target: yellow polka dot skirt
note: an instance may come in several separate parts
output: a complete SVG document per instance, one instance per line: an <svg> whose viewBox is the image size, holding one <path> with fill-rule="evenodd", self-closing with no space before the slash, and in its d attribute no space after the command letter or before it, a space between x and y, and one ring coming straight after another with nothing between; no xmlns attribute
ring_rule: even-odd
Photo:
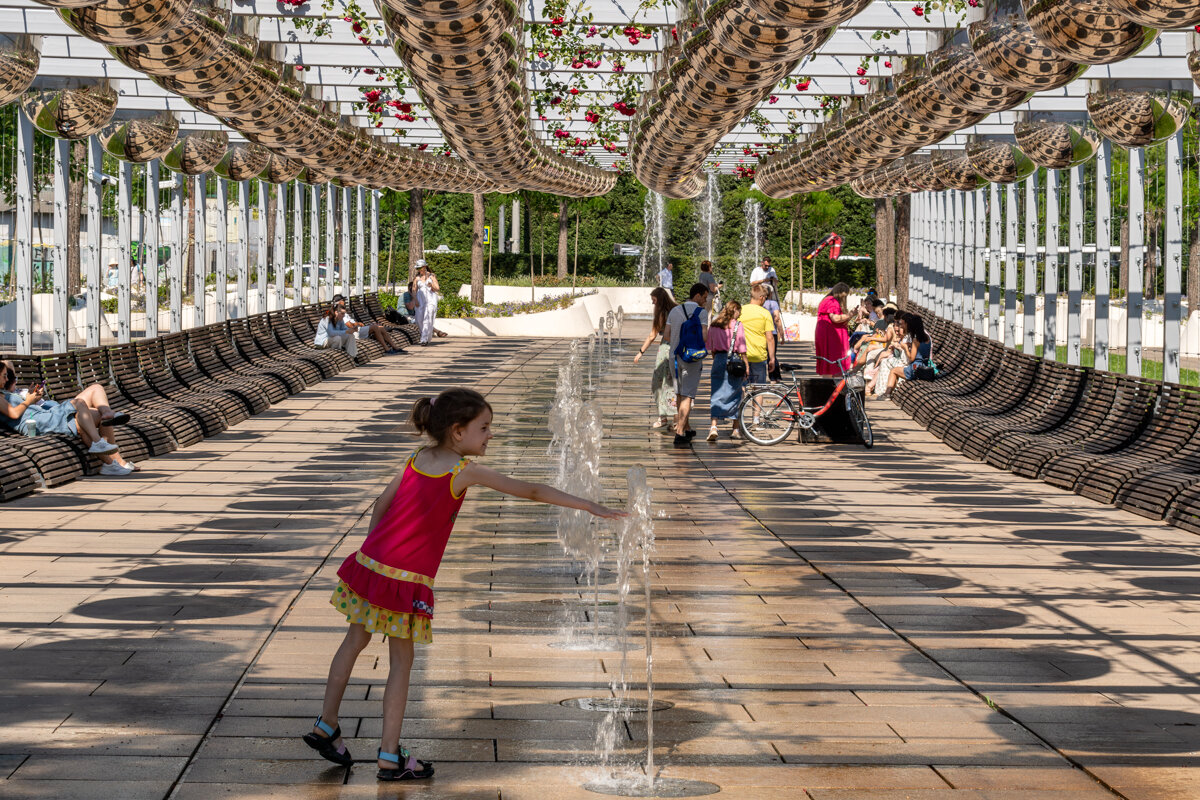
<svg viewBox="0 0 1200 800"><path fill-rule="evenodd" d="M410 639L416 643L429 644L432 640L432 627L431 618L414 614L398 613L385 608L371 605L367 600L356 593L343 581L339 581L333 593L330 601L334 608L345 615L348 622L352 624L362 624L368 633L381 633L387 636Z"/></svg>

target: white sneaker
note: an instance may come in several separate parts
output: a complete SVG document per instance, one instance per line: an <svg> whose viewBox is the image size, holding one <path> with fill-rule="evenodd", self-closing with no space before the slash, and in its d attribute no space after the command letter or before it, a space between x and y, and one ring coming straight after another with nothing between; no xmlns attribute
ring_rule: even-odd
<svg viewBox="0 0 1200 800"><path fill-rule="evenodd" d="M92 444L87 452L90 454L98 454L103 455L117 450L118 446L105 440L101 439L96 441Z"/></svg>
<svg viewBox="0 0 1200 800"><path fill-rule="evenodd" d="M101 466L98 474L109 476L125 476L131 474L134 470L130 467L113 462Z"/></svg>

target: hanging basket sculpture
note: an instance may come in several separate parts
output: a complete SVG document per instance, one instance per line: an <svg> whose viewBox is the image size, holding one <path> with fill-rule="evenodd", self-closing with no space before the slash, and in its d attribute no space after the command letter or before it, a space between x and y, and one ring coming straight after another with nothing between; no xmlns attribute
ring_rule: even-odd
<svg viewBox="0 0 1200 800"><path fill-rule="evenodd" d="M221 131L204 130L180 134L172 148L163 157L163 164L173 171L192 176L202 175L212 170L222 158L228 148L228 135Z"/></svg>
<svg viewBox="0 0 1200 800"><path fill-rule="evenodd" d="M1100 132L1116 144L1125 147L1143 147L1166 139L1175 134L1186 122L1189 106L1166 93L1158 93L1116 90L1104 90L1088 94L1087 103L1089 115Z"/></svg>
<svg viewBox="0 0 1200 800"><path fill-rule="evenodd" d="M1037 166L1015 143L1006 141L972 141L967 144L966 151L972 169L990 183L1009 184L1025 179L1036 170Z"/></svg>
<svg viewBox="0 0 1200 800"><path fill-rule="evenodd" d="M1022 121L1015 124L1014 133L1019 149L1037 166L1049 169L1067 169L1086 162L1095 156L1101 143L1101 138L1094 128L1062 122L1046 121Z"/></svg>
<svg viewBox="0 0 1200 800"><path fill-rule="evenodd" d="M982 66L997 80L1013 88L1033 92L1045 91L1062 87L1074 80L1086 70L1087 66L1062 57L1036 37L1026 21L1016 15L971 23L968 30L972 49Z"/></svg>
<svg viewBox="0 0 1200 800"><path fill-rule="evenodd" d="M1130 57L1144 49L1157 37L1158 30L1146 27L1114 12L1105 0L1022 0L1027 20L1035 36L1045 45L1064 58L1077 63L1096 65L1112 64Z"/></svg>
<svg viewBox="0 0 1200 800"><path fill-rule="evenodd" d="M96 135L106 152L120 160L135 163L145 163L165 156L175 143L179 128L179 121L172 112L162 111L113 121Z"/></svg>
<svg viewBox="0 0 1200 800"><path fill-rule="evenodd" d="M251 144L235 144L230 146L227 152L217 164L214 169L217 174L232 181L241 181L256 177L265 169L270 159L270 153L264 148Z"/></svg>
<svg viewBox="0 0 1200 800"><path fill-rule="evenodd" d="M151 41L123 47L114 47L111 51L118 61L135 70L151 76L171 76L212 61L218 49L222 47L232 22L231 0L195 0L189 11L176 27Z"/></svg>
<svg viewBox="0 0 1200 800"><path fill-rule="evenodd" d="M275 154L270 154L267 165L259 174L259 179L272 183L279 184L287 183L298 177L304 169L303 165L298 162L293 161Z"/></svg>
<svg viewBox="0 0 1200 800"><path fill-rule="evenodd" d="M21 100L22 109L38 131L53 138L68 139L84 139L100 131L112 118L116 110L118 95L108 82L100 83L90 83L54 89L31 89L24 94Z"/></svg>
<svg viewBox="0 0 1200 800"><path fill-rule="evenodd" d="M950 131L976 124L987 116L987 112L975 112L951 101L935 83L923 61L914 59L897 78L896 96L899 100L901 112L911 120L934 129Z"/></svg>
<svg viewBox="0 0 1200 800"><path fill-rule="evenodd" d="M948 188L934 169L931 153L920 153L907 156L903 160L903 173L905 182L921 191L941 191Z"/></svg>
<svg viewBox="0 0 1200 800"><path fill-rule="evenodd" d="M1197 46L1193 46L1192 50L1188 53L1187 60L1188 66L1193 79L1197 86L1200 86L1200 41Z"/></svg>
<svg viewBox="0 0 1200 800"><path fill-rule="evenodd" d="M747 5L751 11L765 19L787 26L810 29L819 28L832 28L848 21L870 5L871 0L812 0L808 3L801 0L748 0Z"/></svg>
<svg viewBox="0 0 1200 800"><path fill-rule="evenodd" d="M106 45L127 46L155 40L176 30L189 12L190 0L103 0L86 6L60 9L59 15L69 26L89 39Z"/></svg>
<svg viewBox="0 0 1200 800"><path fill-rule="evenodd" d="M0 39L0 106L7 105L19 99L29 88L36 76L40 63L40 57L29 36L19 35L17 36L6 36Z"/></svg>
<svg viewBox="0 0 1200 800"><path fill-rule="evenodd" d="M1192 27L1200 23L1200 5L1193 0L1106 0L1106 4L1118 13L1144 26L1166 30Z"/></svg>
<svg viewBox="0 0 1200 800"><path fill-rule="evenodd" d="M987 185L988 181L974 169L965 149L944 149L931 152L930 163L936 179L947 188L957 189L961 191L973 191Z"/></svg>
<svg viewBox="0 0 1200 800"><path fill-rule="evenodd" d="M969 111L981 113L995 113L1010 109L1026 101L1032 93L1029 89L1014 88L998 80L983 65L968 45L947 45L931 52L925 57L931 79L947 100Z"/></svg>
<svg viewBox="0 0 1200 800"><path fill-rule="evenodd" d="M302 183L315 186L324 184L329 182L329 176L318 171L310 167L303 167L296 177Z"/></svg>

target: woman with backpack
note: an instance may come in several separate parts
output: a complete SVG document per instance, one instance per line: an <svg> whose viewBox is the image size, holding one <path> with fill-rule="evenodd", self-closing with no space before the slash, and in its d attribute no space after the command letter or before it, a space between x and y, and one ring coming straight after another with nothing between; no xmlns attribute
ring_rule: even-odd
<svg viewBox="0 0 1200 800"><path fill-rule="evenodd" d="M651 298L654 308L651 332L642 344L633 362L637 364L641 357L659 336L663 337L656 352L654 372L652 377L651 390L659 417L652 427L666 433L676 410L673 406L675 395L675 381L673 363L668 336L667 321L669 314L676 304L670 293L662 287L657 287L651 291Z"/></svg>
<svg viewBox="0 0 1200 800"><path fill-rule="evenodd" d="M704 369L704 361L707 355L705 340L705 330L708 324L708 316L704 307L709 288L704 283L694 283L689 291L689 299L672 310L667 320L676 368L676 387L678 410L676 418L674 447L687 447L696 433L690 426L689 417Z"/></svg>

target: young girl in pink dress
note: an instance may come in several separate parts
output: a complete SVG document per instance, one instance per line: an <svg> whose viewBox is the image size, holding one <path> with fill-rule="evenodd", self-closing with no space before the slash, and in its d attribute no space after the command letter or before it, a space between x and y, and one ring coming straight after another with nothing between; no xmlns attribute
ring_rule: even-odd
<svg viewBox="0 0 1200 800"><path fill-rule="evenodd" d="M348 619L349 629L331 663L322 711L304 741L326 759L342 766L353 763L338 725L338 710L356 659L376 632L387 637L391 669L384 694L383 732L378 757L378 780L389 781L421 779L433 776L433 764L417 759L399 747L415 642L430 643L434 605L433 582L468 487L478 484L517 497L584 510L601 517L616 518L624 513L545 486L513 479L467 460L468 456L484 456L491 433L492 409L482 395L466 388L443 391L436 399L424 398L414 404L411 416L413 427L432 438L435 444L415 451L375 503L368 536L359 550L347 558L338 570L339 581L330 603Z"/></svg>

